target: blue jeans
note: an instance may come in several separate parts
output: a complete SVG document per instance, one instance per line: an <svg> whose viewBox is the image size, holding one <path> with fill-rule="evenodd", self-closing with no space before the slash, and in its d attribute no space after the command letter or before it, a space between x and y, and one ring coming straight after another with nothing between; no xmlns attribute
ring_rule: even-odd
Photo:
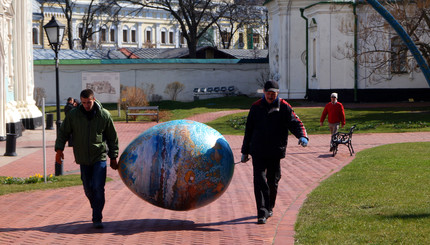
<svg viewBox="0 0 430 245"><path fill-rule="evenodd" d="M92 216L92 222L101 222L103 217L102 216L102 211L104 207L105 201L105 197L104 188L105 186L107 170L106 165L106 161L100 161L92 165L80 165L81 177L83 184L85 194L89 200L93 211Z"/></svg>

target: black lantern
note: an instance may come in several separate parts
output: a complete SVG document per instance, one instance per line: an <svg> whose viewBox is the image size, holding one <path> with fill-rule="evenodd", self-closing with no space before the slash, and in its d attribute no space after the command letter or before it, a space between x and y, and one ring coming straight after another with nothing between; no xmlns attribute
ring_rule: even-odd
<svg viewBox="0 0 430 245"><path fill-rule="evenodd" d="M45 30L49 43L54 51L60 49L64 35L65 25L56 20L55 16L53 16L51 20L43 27Z"/></svg>
<svg viewBox="0 0 430 245"><path fill-rule="evenodd" d="M45 25L43 27L45 30L50 46L54 50L55 54L55 58L56 80L56 112L57 116L56 121L57 138L61 122L59 95L59 72L58 65L59 67L58 51L60 50L62 42L64 35L65 25L64 25L56 20L54 15L51 20ZM56 161L55 166L55 175L57 176L63 174L63 168L62 163L57 163Z"/></svg>

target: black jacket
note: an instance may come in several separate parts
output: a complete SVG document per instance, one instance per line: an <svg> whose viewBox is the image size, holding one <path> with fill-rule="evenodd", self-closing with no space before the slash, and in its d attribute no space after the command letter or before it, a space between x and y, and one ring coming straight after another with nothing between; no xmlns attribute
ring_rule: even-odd
<svg viewBox="0 0 430 245"><path fill-rule="evenodd" d="M255 157L284 158L285 156L288 138L288 130L298 138L303 137L308 138L306 130L303 124L299 118L294 112L291 106L283 99L279 98L269 105L264 98L255 102L251 107L248 115L243 143L241 152L244 154L249 154Z"/></svg>

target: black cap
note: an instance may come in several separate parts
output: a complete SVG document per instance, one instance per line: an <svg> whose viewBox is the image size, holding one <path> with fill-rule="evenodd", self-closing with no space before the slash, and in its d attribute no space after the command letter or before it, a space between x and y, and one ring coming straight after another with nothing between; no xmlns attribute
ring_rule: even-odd
<svg viewBox="0 0 430 245"><path fill-rule="evenodd" d="M266 92L271 91L275 92L279 92L279 86L277 82L272 80L267 81L264 85L264 91Z"/></svg>

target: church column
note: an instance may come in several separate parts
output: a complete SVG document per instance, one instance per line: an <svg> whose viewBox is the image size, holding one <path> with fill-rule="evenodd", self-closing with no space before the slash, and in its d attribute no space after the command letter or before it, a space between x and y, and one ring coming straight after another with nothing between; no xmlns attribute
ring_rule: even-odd
<svg viewBox="0 0 430 245"><path fill-rule="evenodd" d="M179 25L175 25L175 34L174 32L175 39L174 37L175 43L175 48L179 48L181 45L180 43L181 39L180 41L181 36L180 33L181 27L180 29Z"/></svg>
<svg viewBox="0 0 430 245"><path fill-rule="evenodd" d="M32 23L32 7L24 1L14 1L15 10L16 12L15 17L13 37L15 46L14 51L15 85L14 87L15 99L17 103L17 108L20 113L22 124L23 122L25 128L32 129L42 124L42 115L39 109L36 107L34 97L33 99L34 86L33 61L32 42L30 41L32 37L31 29Z"/></svg>
<svg viewBox="0 0 430 245"><path fill-rule="evenodd" d="M118 48L121 48L122 47L123 33L123 26L121 22L119 24L118 22L117 29L117 37L116 41L117 41Z"/></svg>
<svg viewBox="0 0 430 245"><path fill-rule="evenodd" d="M142 48L143 44L144 36L144 32L142 30L142 23L140 22L136 24L137 28L136 26L136 35L138 48Z"/></svg>
<svg viewBox="0 0 430 245"><path fill-rule="evenodd" d="M271 36L269 40L270 53L269 58L271 72L271 77L279 83L280 89L279 95L283 98L288 99L290 95L290 77L289 73L290 69L290 61L289 63L290 55L289 50L291 39L290 35L291 29L291 8L292 0L276 0L271 2L267 5L269 13L269 25L271 29Z"/></svg>
<svg viewBox="0 0 430 245"><path fill-rule="evenodd" d="M3 38L1 35L0 38L0 141L2 141L6 140L6 107L7 101L6 103L5 78L5 54L4 49ZM4 19L0 17L0 35L3 33L2 23Z"/></svg>
<svg viewBox="0 0 430 245"><path fill-rule="evenodd" d="M154 39L156 47L156 48L160 48L161 38L160 24L158 23L156 23L155 26L155 41Z"/></svg>
<svg viewBox="0 0 430 245"><path fill-rule="evenodd" d="M12 5L12 0L2 0L0 3L0 11L3 13L0 16L0 69L0 86L1 84L0 93L0 112L2 119L0 119L1 126L0 133L0 137L5 137L7 133L13 133L21 136L22 129L21 128L20 115L17 109L14 92L14 67L13 50L14 40L12 40L13 19L15 15L13 6Z"/></svg>
<svg viewBox="0 0 430 245"><path fill-rule="evenodd" d="M280 14L280 27L281 25L280 33L280 37L281 43L280 41L279 57L280 55L279 64L279 71L280 77L279 81L280 89L280 97L288 99L289 97L289 92L290 88L289 83L290 76L289 75L289 51L288 49L290 41L289 29L290 29L288 18L289 18L289 11L286 13Z"/></svg>

